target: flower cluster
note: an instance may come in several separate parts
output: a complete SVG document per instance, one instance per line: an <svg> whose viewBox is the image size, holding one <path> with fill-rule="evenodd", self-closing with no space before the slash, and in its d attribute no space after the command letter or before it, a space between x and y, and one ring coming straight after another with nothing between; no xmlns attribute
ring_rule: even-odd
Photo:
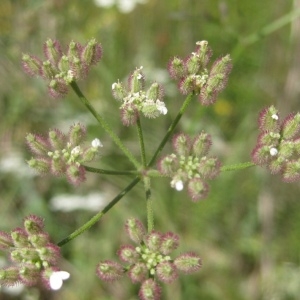
<svg viewBox="0 0 300 300"><path fill-rule="evenodd" d="M50 288L56 290L62 286L63 281L69 277L69 273L60 270L57 265L60 257L60 248L56 245L50 242L49 234L43 230L44 224L42 219L34 215L29 215L24 220L23 228L16 228L9 233L0 230L0 249L9 252L10 259L13 264L0 270L0 285L11 286L20 283L29 286L35 285L41 281L46 288Z"/></svg>
<svg viewBox="0 0 300 300"><path fill-rule="evenodd" d="M281 174L283 181L290 182L298 181L300 178L300 113L288 115L281 123L280 121L278 111L273 105L261 111L259 118L259 127L260 133L258 137L256 146L252 152L252 160L255 164L266 167L270 170L272 174Z"/></svg>
<svg viewBox="0 0 300 300"><path fill-rule="evenodd" d="M56 40L48 39L44 44L44 53L46 60L43 61L36 57L28 54L23 54L22 59L22 63L24 71L31 76L39 76L48 82L48 90L50 95L55 98L64 97L68 92L68 85L72 82L86 77L89 71L91 66L98 63L102 56L102 49L100 44L94 39L89 40L86 45L82 45L79 43L74 41L70 42L66 53L63 53L60 43Z"/></svg>
<svg viewBox="0 0 300 300"><path fill-rule="evenodd" d="M97 138L93 140L90 146L85 147L81 146L86 134L86 129L79 123L72 126L69 131L68 136L56 129L50 130L47 137L30 133L26 137L26 141L31 151L36 156L28 161L29 166L41 173L51 173L56 176L65 175L71 184L77 185L85 180L85 169L82 165L83 163L92 161L95 158L99 151L99 147L102 147L102 143Z"/></svg>
<svg viewBox="0 0 300 300"><path fill-rule="evenodd" d="M197 201L206 197L209 191L209 187L205 180L208 179L213 179L219 174L221 165L220 161L216 158L207 156L208 153L212 144L210 135L203 131L192 140L188 135L182 133L175 135L172 141L174 150L175 152L160 159L158 163L158 168L161 173L166 176L172 177L171 186L180 192L184 187L184 183L187 183L188 193L193 201Z"/></svg>
<svg viewBox="0 0 300 300"><path fill-rule="evenodd" d="M164 102L162 101L163 97L163 90L161 86L156 82L151 85L147 91L144 90L145 82L145 77L142 71L143 66L133 71L128 80L128 90L124 87L122 83L118 81L112 84L112 93L115 99L122 102L121 108L121 117L123 124L127 126L135 124L139 116L139 113L142 113L145 117L150 118L155 118L162 114L164 115L167 114L167 109Z"/></svg>
<svg viewBox="0 0 300 300"><path fill-rule="evenodd" d="M175 56L169 63L168 68L170 76L174 79L178 81L178 86L181 93L186 94L193 92L199 96L199 101L204 105L210 105L215 103L217 96L226 86L229 74L232 68L230 55L218 58L213 64L209 72L207 69L207 65L209 62L212 55L212 51L207 41L201 41L196 43L196 47L195 52L192 52L189 56L184 59Z"/></svg>
<svg viewBox="0 0 300 300"><path fill-rule="evenodd" d="M125 227L127 234L131 240L138 244L136 247L129 245L124 245L116 252L121 260L129 265L124 266L114 261L107 260L100 262L97 266L96 272L99 278L105 281L113 281L118 279L126 272L133 283L141 283L139 294L140 299L145 300L156 300L160 299L161 289L157 281L168 283L173 282L178 276L178 270L187 273L192 273L200 269L201 265L201 260L197 254L191 252L182 254L173 260L169 254L179 246L179 237L175 234L171 232L163 234L157 231L153 231L147 234L143 224L137 219L132 218L126 221Z"/></svg>

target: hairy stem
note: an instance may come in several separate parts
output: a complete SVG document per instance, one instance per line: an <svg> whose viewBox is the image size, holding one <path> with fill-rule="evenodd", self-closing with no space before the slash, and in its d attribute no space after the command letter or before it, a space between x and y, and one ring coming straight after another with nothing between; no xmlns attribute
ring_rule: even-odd
<svg viewBox="0 0 300 300"><path fill-rule="evenodd" d="M146 166L146 155L144 141L142 129L141 124L140 118L138 116L137 123L137 128L139 141L140 145L141 159L143 167L144 169Z"/></svg>
<svg viewBox="0 0 300 300"><path fill-rule="evenodd" d="M80 99L85 106L92 114L96 119L105 131L108 133L115 143L122 151L138 170L140 167L140 165L133 155L125 146L120 139L110 127L108 124L99 113L97 113L95 109L83 94L75 81L69 83L76 94Z"/></svg>
<svg viewBox="0 0 300 300"><path fill-rule="evenodd" d="M96 168L88 166L83 165L86 171L94 173L110 175L139 175L139 172L134 170L130 171L120 171L108 170Z"/></svg>
<svg viewBox="0 0 300 300"><path fill-rule="evenodd" d="M247 162L243 163L239 163L225 166L221 167L221 171L223 172L224 171L233 171L240 170L255 166L255 164L251 162Z"/></svg>
<svg viewBox="0 0 300 300"><path fill-rule="evenodd" d="M60 246L60 247L66 244L77 237L90 228L100 220L104 214L110 210L113 206L119 202L119 200L125 196L141 179L137 177L110 202L103 210L99 212L95 215L87 222L61 241L56 245Z"/></svg>

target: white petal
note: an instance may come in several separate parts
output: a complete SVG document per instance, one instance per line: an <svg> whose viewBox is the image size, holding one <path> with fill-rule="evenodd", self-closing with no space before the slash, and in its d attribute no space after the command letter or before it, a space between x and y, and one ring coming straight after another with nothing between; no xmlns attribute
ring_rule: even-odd
<svg viewBox="0 0 300 300"><path fill-rule="evenodd" d="M179 182L178 180L175 184L175 188L178 192L179 191L183 190L183 186L184 188L183 183L180 179Z"/></svg>
<svg viewBox="0 0 300 300"><path fill-rule="evenodd" d="M63 280L69 279L70 275L68 272L64 271L57 271L52 273L49 280L50 286L52 290L58 290L62 287L63 283Z"/></svg>
<svg viewBox="0 0 300 300"><path fill-rule="evenodd" d="M270 155L272 156L276 156L278 154L278 150L275 148L271 148L270 151Z"/></svg>
<svg viewBox="0 0 300 300"><path fill-rule="evenodd" d="M273 114L272 117L272 119L276 120L280 119L279 118L277 114Z"/></svg>
<svg viewBox="0 0 300 300"><path fill-rule="evenodd" d="M103 145L99 139L97 138L95 138L92 142L91 144L93 148L96 148L103 147Z"/></svg>

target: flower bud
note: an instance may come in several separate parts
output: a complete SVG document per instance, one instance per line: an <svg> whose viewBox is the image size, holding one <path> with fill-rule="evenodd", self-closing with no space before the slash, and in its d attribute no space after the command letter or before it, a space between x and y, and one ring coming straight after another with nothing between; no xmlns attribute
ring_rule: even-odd
<svg viewBox="0 0 300 300"><path fill-rule="evenodd" d="M286 166L283 175L283 181L288 182L292 182L299 181L300 177L300 159L293 161L288 161L286 164Z"/></svg>
<svg viewBox="0 0 300 300"><path fill-rule="evenodd" d="M175 58L171 59L168 65L168 70L171 77L172 78L177 80L183 77L184 77L185 73L185 66L183 60L177 57L173 57Z"/></svg>
<svg viewBox="0 0 300 300"><path fill-rule="evenodd" d="M194 155L198 157L201 157L207 155L210 149L212 143L211 138L211 136L203 131L199 134L199 135L195 137L192 146L192 150Z"/></svg>
<svg viewBox="0 0 300 300"><path fill-rule="evenodd" d="M129 105L131 104L124 106L121 110L121 118L123 125L127 126L136 124L137 120L139 116L139 114L137 108L133 105Z"/></svg>
<svg viewBox="0 0 300 300"><path fill-rule="evenodd" d="M78 185L85 180L85 170L83 166L78 166L75 164L71 164L73 165L69 165L66 170L66 174L68 181L72 184L76 186Z"/></svg>
<svg viewBox="0 0 300 300"><path fill-rule="evenodd" d="M102 48L100 44L96 42L96 40L95 39L91 39L83 49L81 54L81 58L82 62L89 66L96 64L99 62L102 56Z"/></svg>
<svg viewBox="0 0 300 300"><path fill-rule="evenodd" d="M192 200L192 201L196 202L207 197L209 190L208 184L201 179L199 178L193 178L195 179L191 179L188 184L188 192Z"/></svg>
<svg viewBox="0 0 300 300"><path fill-rule="evenodd" d="M156 82L154 82L150 87L147 92L146 94L148 99L150 99L156 101L158 99L162 100L163 96L163 90L161 86Z"/></svg>
<svg viewBox="0 0 300 300"><path fill-rule="evenodd" d="M48 60L42 63L41 71L41 75L44 79L48 79L50 80L54 78L59 72L57 68Z"/></svg>
<svg viewBox="0 0 300 300"><path fill-rule="evenodd" d="M86 132L86 128L82 125L79 123L77 123L70 127L70 130L68 135L68 139L72 146L76 146L83 142L84 138L85 140Z"/></svg>
<svg viewBox="0 0 300 300"><path fill-rule="evenodd" d="M65 55L63 55L60 60L58 64L58 67L61 72L63 72L67 73L70 70L71 66L70 68L70 63L69 58Z"/></svg>
<svg viewBox="0 0 300 300"><path fill-rule="evenodd" d="M41 173L45 173L49 172L51 163L50 161L43 158L39 158L35 159L33 158L28 161L27 162L30 167L34 169L38 172Z"/></svg>
<svg viewBox="0 0 300 300"><path fill-rule="evenodd" d="M181 133L174 136L172 140L173 147L175 150L177 154L184 156L188 156L190 152L191 148L191 141L188 135L183 133Z"/></svg>
<svg viewBox="0 0 300 300"><path fill-rule="evenodd" d="M196 85L195 82L195 76L193 75L189 75L189 76L182 78L179 83L179 88L180 92L184 95L186 95L193 91L194 90Z"/></svg>
<svg viewBox="0 0 300 300"><path fill-rule="evenodd" d="M196 49L196 53L199 58L199 63L201 64L201 68L205 68L209 61L212 55L212 51L210 47L208 46L208 42L204 40L203 41L199 41L195 44L197 45Z"/></svg>
<svg viewBox="0 0 300 300"><path fill-rule="evenodd" d="M147 266L143 263L141 262L139 262L135 264L129 269L128 274L129 277L133 283L141 282L145 280L146 279L148 274L148 270Z"/></svg>
<svg viewBox="0 0 300 300"><path fill-rule="evenodd" d="M255 164L262 165L270 161L271 158L270 153L270 147L268 146L258 144L253 150L251 156L252 156L252 160Z"/></svg>
<svg viewBox="0 0 300 300"><path fill-rule="evenodd" d="M201 268L202 264L200 257L194 253L186 253L181 255L174 260L174 263L177 269L179 269L179 270L189 274L199 270Z"/></svg>
<svg viewBox="0 0 300 300"><path fill-rule="evenodd" d="M117 280L121 277L124 273L123 267L119 264L113 261L107 260L105 261L99 262L96 268L96 273L97 275L101 280L109 282Z"/></svg>
<svg viewBox="0 0 300 300"><path fill-rule="evenodd" d="M33 56L31 56L27 54L23 54L22 57L22 62L23 70L30 76L37 76L41 75L41 71L42 61L37 58Z"/></svg>
<svg viewBox="0 0 300 300"><path fill-rule="evenodd" d="M128 235L131 240L137 243L141 243L141 242L146 234L146 230L144 226L139 220L134 218L131 218L127 220L125 224L125 228Z"/></svg>
<svg viewBox="0 0 300 300"><path fill-rule="evenodd" d="M162 235L161 233L156 231L153 231L149 234L148 234L145 240L145 245L146 243L147 247L153 251L158 251L160 248L162 240Z"/></svg>
<svg viewBox="0 0 300 300"><path fill-rule="evenodd" d="M44 137L30 133L26 135L26 142L31 151L32 152L38 155L46 155L49 150L50 146L48 142Z"/></svg>
<svg viewBox="0 0 300 300"><path fill-rule="evenodd" d="M48 243L47 245L40 248L38 250L39 255L41 260L44 261L48 262L50 264L55 265L57 262L60 256L60 247L52 243Z"/></svg>
<svg viewBox="0 0 300 300"><path fill-rule="evenodd" d="M118 81L118 82L113 83L112 86L112 93L114 98L119 101L124 101L122 100L126 97L127 93L123 85L123 84Z"/></svg>
<svg viewBox="0 0 300 300"><path fill-rule="evenodd" d="M62 55L61 45L60 45L59 41L50 39L48 39L44 44L44 51L45 57L49 60L55 65L57 65Z"/></svg>
<svg viewBox="0 0 300 300"><path fill-rule="evenodd" d="M277 132L279 127L279 117L278 110L273 106L271 106L264 109L260 112L258 123L259 123L259 129L263 131L268 131Z"/></svg>
<svg viewBox="0 0 300 300"><path fill-rule="evenodd" d="M19 272L20 278L22 282L23 283L28 286L32 286L36 284L38 282L39 278L39 270L33 266L31 265L26 265L22 266Z"/></svg>
<svg viewBox="0 0 300 300"><path fill-rule="evenodd" d="M172 155L168 155L160 159L158 163L158 169L161 173L165 175L172 176L174 172L178 169L179 163L176 155L174 154L170 154Z"/></svg>
<svg viewBox="0 0 300 300"><path fill-rule="evenodd" d="M295 137L299 133L300 129L300 113L296 113L298 114L291 114L284 119L282 126L282 130L281 132L284 139L291 139Z"/></svg>
<svg viewBox="0 0 300 300"><path fill-rule="evenodd" d="M68 87L66 83L63 79L52 79L49 84L48 87L48 92L52 98L61 98L65 96L68 92Z"/></svg>
<svg viewBox="0 0 300 300"><path fill-rule="evenodd" d="M79 58L83 48L81 44L77 42L71 41L69 44L67 54L68 57L70 62L72 62L76 57L77 59Z"/></svg>
<svg viewBox="0 0 300 300"><path fill-rule="evenodd" d="M143 73L141 72L143 67L141 66L140 68L136 68L136 69L130 76L128 82L129 88L131 93L136 93L144 89L145 79Z"/></svg>
<svg viewBox="0 0 300 300"><path fill-rule="evenodd" d="M199 174L201 174L201 177L205 178L212 179L216 178L220 172L221 162L216 158L211 158L203 157L200 162L198 169Z"/></svg>
<svg viewBox="0 0 300 300"><path fill-rule="evenodd" d="M131 263L135 262L138 256L138 254L135 249L132 245L124 245L118 250L117 254L122 261L125 262Z"/></svg>
<svg viewBox="0 0 300 300"><path fill-rule="evenodd" d="M199 71L201 67L201 63L199 57L196 53L192 53L187 59L185 63L188 74L197 74Z"/></svg>
<svg viewBox="0 0 300 300"><path fill-rule="evenodd" d="M0 231L0 249L5 250L10 248L14 246L13 241L11 235L10 235L7 233L3 231Z"/></svg>
<svg viewBox="0 0 300 300"><path fill-rule="evenodd" d="M33 234L28 237L28 239L32 245L36 248L42 247L46 246L49 242L49 234L48 234L44 232L40 232L40 233Z"/></svg>
<svg viewBox="0 0 300 300"><path fill-rule="evenodd" d="M11 232L11 236L13 241L14 246L20 248L24 247L28 247L29 243L28 239L28 235L26 231L24 229L20 228L16 228Z"/></svg>
<svg viewBox="0 0 300 300"><path fill-rule="evenodd" d="M8 267L4 269L0 269L0 285L3 286L13 286L19 282L20 282L19 271L18 267L14 266L10 267Z"/></svg>
<svg viewBox="0 0 300 300"><path fill-rule="evenodd" d="M259 144L270 145L274 145L272 146L278 145L280 138L281 137L279 133L275 132L268 131L264 131L263 133L262 131L258 138L257 143Z"/></svg>
<svg viewBox="0 0 300 300"><path fill-rule="evenodd" d="M64 147L66 143L66 136L60 131L56 129L52 130L50 130L48 134L49 138L49 141L52 147L53 148L57 150L62 150Z"/></svg>
<svg viewBox="0 0 300 300"><path fill-rule="evenodd" d="M146 279L142 284L139 291L139 296L141 300L159 300L161 295L161 289L159 285L152 279Z"/></svg>
<svg viewBox="0 0 300 300"><path fill-rule="evenodd" d="M167 255L169 254L176 249L179 245L179 236L176 234L172 232L168 232L162 236L162 240L161 244L160 251L162 254Z"/></svg>
<svg viewBox="0 0 300 300"><path fill-rule="evenodd" d="M157 265L156 270L157 277L163 282L167 283L171 283L178 278L178 273L176 268L174 264L170 262L166 261L164 262L162 262Z"/></svg>
<svg viewBox="0 0 300 300"><path fill-rule="evenodd" d="M44 222L42 218L35 215L30 215L24 218L24 227L26 231L29 235L32 234L37 234L43 232L44 224Z"/></svg>

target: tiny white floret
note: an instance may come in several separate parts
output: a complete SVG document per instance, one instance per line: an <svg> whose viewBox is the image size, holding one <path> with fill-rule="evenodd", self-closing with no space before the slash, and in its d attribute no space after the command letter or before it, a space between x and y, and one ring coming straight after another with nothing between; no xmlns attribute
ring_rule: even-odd
<svg viewBox="0 0 300 300"><path fill-rule="evenodd" d="M276 156L278 154L278 150L276 148L272 147L270 150L270 155L272 156Z"/></svg>
<svg viewBox="0 0 300 300"><path fill-rule="evenodd" d="M175 188L177 191L182 191L184 187L182 180L178 180L174 179L171 181L171 187Z"/></svg>
<svg viewBox="0 0 300 300"><path fill-rule="evenodd" d="M103 145L99 139L97 138L95 138L91 143L92 147L95 148L103 147Z"/></svg>
<svg viewBox="0 0 300 300"><path fill-rule="evenodd" d="M63 283L63 281L68 279L70 277L70 273L69 273L65 271L57 271L52 273L49 280L51 290L58 290L62 287Z"/></svg>
<svg viewBox="0 0 300 300"><path fill-rule="evenodd" d="M277 114L273 114L271 117L273 118L271 119L278 120L279 118Z"/></svg>
<svg viewBox="0 0 300 300"><path fill-rule="evenodd" d="M166 115L168 111L168 110L165 105L164 102L163 102L159 100L157 100L156 103L156 107L159 112L164 115Z"/></svg>
<svg viewBox="0 0 300 300"><path fill-rule="evenodd" d="M74 155L80 154L81 150L80 146L78 146L74 147L71 151L71 154Z"/></svg>
<svg viewBox="0 0 300 300"><path fill-rule="evenodd" d="M117 83L116 82L112 84L112 90L113 90L117 87Z"/></svg>

